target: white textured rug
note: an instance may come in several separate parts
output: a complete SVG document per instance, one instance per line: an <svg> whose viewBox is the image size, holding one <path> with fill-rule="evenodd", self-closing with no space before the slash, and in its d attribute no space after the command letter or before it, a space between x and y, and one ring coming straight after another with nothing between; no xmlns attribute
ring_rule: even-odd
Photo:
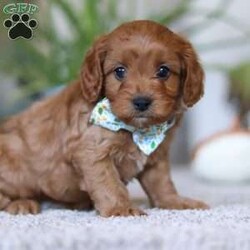
<svg viewBox="0 0 250 250"><path fill-rule="evenodd" d="M201 199L212 205L212 209L205 211L193 211L189 210L183 211L172 211L153 209L147 209L149 216L122 218L111 218L107 219L99 217L95 212L81 212L49 207L45 205L43 211L40 215L16 216L12 216L0 211L0 250L89 250L122 250L126 249L131 250L183 250L208 250L225 250L229 249L250 250L250 184L234 185L229 185L225 186L206 183L198 180L188 170L178 169L173 172L174 180L180 193ZM134 197L142 197L143 193L139 190L137 185L135 184L129 187Z"/></svg>

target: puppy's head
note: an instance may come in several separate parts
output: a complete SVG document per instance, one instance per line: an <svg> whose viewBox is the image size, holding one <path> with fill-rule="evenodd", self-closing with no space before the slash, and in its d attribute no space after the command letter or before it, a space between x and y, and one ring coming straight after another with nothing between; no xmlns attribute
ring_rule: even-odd
<svg viewBox="0 0 250 250"><path fill-rule="evenodd" d="M174 117L184 105L189 107L196 103L203 94L203 71L198 61L197 55L190 43L172 32L163 26L151 21L135 21L122 25L109 34L102 37L96 41L94 45L87 54L82 70L81 74L83 95L88 101L93 103L104 97L109 99L113 113L119 118L128 124L139 127L143 127L164 122Z"/></svg>

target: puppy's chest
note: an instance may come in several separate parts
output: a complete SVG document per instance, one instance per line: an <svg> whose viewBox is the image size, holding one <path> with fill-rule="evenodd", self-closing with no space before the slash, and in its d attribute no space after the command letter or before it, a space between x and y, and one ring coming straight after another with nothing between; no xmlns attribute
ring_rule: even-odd
<svg viewBox="0 0 250 250"><path fill-rule="evenodd" d="M130 180L143 170L145 166L148 159L148 155L147 157L138 147L133 141L131 134L129 132L121 131L120 133L119 131L118 139L120 143L114 150L113 159L115 165L120 174L122 180L126 182Z"/></svg>

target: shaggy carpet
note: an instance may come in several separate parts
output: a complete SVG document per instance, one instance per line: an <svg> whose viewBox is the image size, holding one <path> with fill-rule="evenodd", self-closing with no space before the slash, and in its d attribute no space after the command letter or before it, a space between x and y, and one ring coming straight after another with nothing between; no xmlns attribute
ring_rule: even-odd
<svg viewBox="0 0 250 250"><path fill-rule="evenodd" d="M94 212L72 211L57 207L52 204L44 204L40 215L12 216L4 212L0 212L0 250L103 250L152 250L204 250L225 250L229 249L250 250L250 184L220 185L206 182L196 179L188 169L177 168L173 172L173 178L180 193L195 198L202 199L213 207L209 210L204 211L192 210L179 211L171 210L147 209L144 201L140 206L146 209L149 216L121 218L101 218ZM143 201L144 195L137 183L133 183L129 188L134 199L138 202L139 199Z"/></svg>

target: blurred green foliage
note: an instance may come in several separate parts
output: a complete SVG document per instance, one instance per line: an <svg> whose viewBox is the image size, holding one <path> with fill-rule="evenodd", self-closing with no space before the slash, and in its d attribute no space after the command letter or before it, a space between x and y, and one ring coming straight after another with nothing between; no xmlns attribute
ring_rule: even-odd
<svg viewBox="0 0 250 250"><path fill-rule="evenodd" d="M35 31L33 39L29 41L23 39L19 39L15 41L8 41L6 50L4 48L0 61L0 68L6 73L15 76L23 82L24 89L29 93L33 93L47 87L69 82L75 78L82 62L84 53L90 46L94 39L100 34L110 29L110 27L118 18L116 9L118 1L112 0L106 2L105 9L101 9L100 0L85 0L81 8L75 8L69 1L63 0L52 0L42 4L37 1L37 3L40 8L40 13L35 15L35 18L38 18L39 26ZM58 28L55 24L55 10L67 25L69 38L63 39L60 34Z"/></svg>
<svg viewBox="0 0 250 250"><path fill-rule="evenodd" d="M239 65L231 70L230 73L230 75L232 83L232 92L238 95L240 95L240 99L245 102L248 102L250 107L250 62L244 62Z"/></svg>
<svg viewBox="0 0 250 250"><path fill-rule="evenodd" d="M235 103L237 108L238 108L238 113L241 124L243 126L250 128L250 126L248 118L250 110L250 62L243 62L236 67L231 70L229 74L231 82L231 90L230 97L234 102Z"/></svg>

